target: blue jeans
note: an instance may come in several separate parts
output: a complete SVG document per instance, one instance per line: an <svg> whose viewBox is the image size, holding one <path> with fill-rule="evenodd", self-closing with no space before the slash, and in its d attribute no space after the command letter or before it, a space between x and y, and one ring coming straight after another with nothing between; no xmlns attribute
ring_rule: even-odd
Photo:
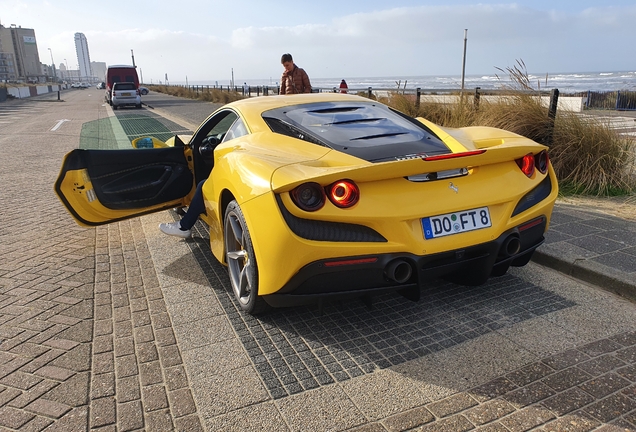
<svg viewBox="0 0 636 432"><path fill-rule="evenodd" d="M180 221L180 225L181 229L186 230L190 230L194 226L197 221L199 216L205 211L204 201L202 192L202 188L205 180L201 180L198 184L194 195L186 213Z"/></svg>

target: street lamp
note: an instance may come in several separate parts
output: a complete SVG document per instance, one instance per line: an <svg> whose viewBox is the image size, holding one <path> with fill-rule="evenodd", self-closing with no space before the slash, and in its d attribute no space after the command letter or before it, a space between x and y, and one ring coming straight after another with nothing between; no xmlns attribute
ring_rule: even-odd
<svg viewBox="0 0 636 432"><path fill-rule="evenodd" d="M57 76L55 67L55 63L54 62L51 48L48 48L49 52L50 51L52 63L53 70L55 82L57 83Z"/></svg>
<svg viewBox="0 0 636 432"><path fill-rule="evenodd" d="M67 82L70 75L70 73L67 60L66 58L64 59L66 66L66 78Z"/></svg>

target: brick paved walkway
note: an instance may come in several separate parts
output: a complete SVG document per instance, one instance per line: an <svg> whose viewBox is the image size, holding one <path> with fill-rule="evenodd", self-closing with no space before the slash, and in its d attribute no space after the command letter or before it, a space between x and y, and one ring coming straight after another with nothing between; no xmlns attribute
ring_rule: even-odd
<svg viewBox="0 0 636 432"><path fill-rule="evenodd" d="M379 296L370 310L358 301L327 304L321 315L315 307L277 310L259 320L239 313L231 297L226 271L210 255L206 228L199 223L192 239L185 241L163 236L155 226L175 216L164 212L93 229L80 228L70 219L51 190L64 154L78 145L82 129L85 122L105 120L109 110L88 96L89 90L63 93L66 103L18 102L0 106L0 158L3 170L0 186L0 430L59 431L209 430L264 431L347 430L360 432L417 430L424 431L636 431L636 308L631 303L533 264L471 290L438 281L428 285L421 302L413 304L395 295ZM186 115L204 117L211 106L183 104ZM49 130L62 118L69 119L55 134Z"/></svg>
<svg viewBox="0 0 636 432"><path fill-rule="evenodd" d="M3 173L1 182L0 273L0 428L38 431L50 425L49 430L69 431L94 430L200 430L201 426L153 264L138 219L90 230L78 227L71 219L53 194L52 187L64 153L77 146L82 123L106 116L106 109L95 102L90 108L72 101L84 93L65 93L64 117L70 120L55 135L49 130L58 121L57 103L15 102L0 113L20 120L4 127L0 145Z"/></svg>

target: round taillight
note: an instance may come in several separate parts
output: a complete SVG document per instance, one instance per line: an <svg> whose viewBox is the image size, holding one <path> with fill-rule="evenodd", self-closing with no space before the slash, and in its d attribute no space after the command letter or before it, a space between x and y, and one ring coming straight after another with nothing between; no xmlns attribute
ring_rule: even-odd
<svg viewBox="0 0 636 432"><path fill-rule="evenodd" d="M296 205L303 210L308 211L316 211L322 208L325 202L325 193L323 188L317 183L309 182L311 183L305 183L297 187L290 192L291 198Z"/></svg>
<svg viewBox="0 0 636 432"><path fill-rule="evenodd" d="M332 203L338 207L343 208L347 208L351 207L357 203L359 198L359 190L356 184L350 180L340 180L327 187L327 195Z"/></svg>
<svg viewBox="0 0 636 432"><path fill-rule="evenodd" d="M535 156L531 153L526 155L522 158L516 161L521 170L527 177L531 177L534 173L535 167Z"/></svg>
<svg viewBox="0 0 636 432"><path fill-rule="evenodd" d="M546 174L548 170L549 163L549 159L547 151L544 150L535 156L535 163L536 167L542 174Z"/></svg>

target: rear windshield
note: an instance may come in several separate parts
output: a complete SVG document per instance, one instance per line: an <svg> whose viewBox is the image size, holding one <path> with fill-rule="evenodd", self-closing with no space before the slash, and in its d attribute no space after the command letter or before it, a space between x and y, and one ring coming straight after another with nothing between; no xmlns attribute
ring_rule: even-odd
<svg viewBox="0 0 636 432"><path fill-rule="evenodd" d="M372 162L379 162L424 155L451 153L448 147L433 132L420 122L379 103L359 101L361 102L330 102L300 105L275 109L262 113L263 117L273 131L317 144L321 144Z"/></svg>
<svg viewBox="0 0 636 432"><path fill-rule="evenodd" d="M114 89L119 90L136 90L136 85L133 83L115 83L114 85Z"/></svg>

